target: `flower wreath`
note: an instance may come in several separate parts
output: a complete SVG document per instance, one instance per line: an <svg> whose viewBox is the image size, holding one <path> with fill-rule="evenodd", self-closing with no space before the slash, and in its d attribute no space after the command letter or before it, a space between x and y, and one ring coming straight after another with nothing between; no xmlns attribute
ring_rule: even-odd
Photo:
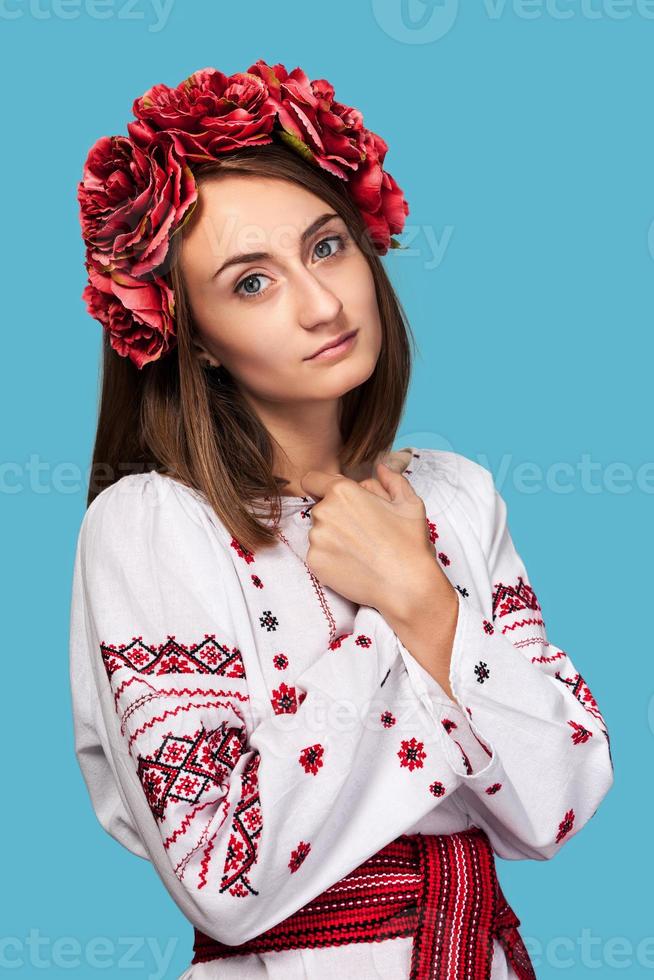
<svg viewBox="0 0 654 980"><path fill-rule="evenodd" d="M280 140L307 160L346 181L351 196L361 212L375 250L381 255L401 244L390 237L401 232L409 209L400 187L382 165L389 146L380 136L364 127L361 112L334 100L334 88L326 79L310 80L299 66L289 73L281 63L270 67L261 58L246 71L227 76L214 68L199 69L174 88L159 83L133 102L134 119L127 124L129 136L101 136L88 153L77 192L89 283L81 294L89 312L108 332L111 346L120 356L129 357L139 370L176 346L174 293L163 274L172 237L191 216L199 194L191 165L217 159L233 150Z"/></svg>

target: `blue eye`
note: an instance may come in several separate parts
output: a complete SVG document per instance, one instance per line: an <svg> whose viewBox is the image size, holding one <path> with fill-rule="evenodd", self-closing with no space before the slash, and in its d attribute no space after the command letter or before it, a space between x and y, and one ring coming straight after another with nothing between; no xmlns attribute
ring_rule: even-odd
<svg viewBox="0 0 654 980"><path fill-rule="evenodd" d="M251 273L238 282L234 289L234 293L243 299L247 300L259 298L268 290L260 289L255 292L241 291L242 287L247 283L257 280L271 278L262 273ZM345 240L343 235L335 234L322 239L316 243L315 249L327 242L336 241L340 245L338 249L320 257L322 259L329 259L345 249Z"/></svg>

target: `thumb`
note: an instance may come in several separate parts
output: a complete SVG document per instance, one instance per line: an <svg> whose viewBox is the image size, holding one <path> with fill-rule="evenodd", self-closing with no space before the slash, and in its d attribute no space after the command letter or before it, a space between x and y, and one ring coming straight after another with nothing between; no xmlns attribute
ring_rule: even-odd
<svg viewBox="0 0 654 980"><path fill-rule="evenodd" d="M392 501L405 499L414 494L413 488L401 473L397 473L380 461L377 465L377 472L379 481L388 494Z"/></svg>

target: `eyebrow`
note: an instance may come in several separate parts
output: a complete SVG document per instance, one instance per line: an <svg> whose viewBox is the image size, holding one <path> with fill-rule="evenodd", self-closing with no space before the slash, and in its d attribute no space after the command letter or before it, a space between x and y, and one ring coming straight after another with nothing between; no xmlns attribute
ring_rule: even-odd
<svg viewBox="0 0 654 980"><path fill-rule="evenodd" d="M266 259L271 258L270 253L263 251L244 253L233 255L225 261L216 272L213 277L215 279L227 268L233 265L259 261ZM336 212L328 212L321 215L316 219L302 232L300 240L302 245L321 227L333 218L341 218Z"/></svg>

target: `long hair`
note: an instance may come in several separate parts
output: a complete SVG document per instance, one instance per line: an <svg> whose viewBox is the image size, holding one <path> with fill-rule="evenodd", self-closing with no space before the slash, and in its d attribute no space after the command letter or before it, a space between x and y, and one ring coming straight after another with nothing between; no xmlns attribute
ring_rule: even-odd
<svg viewBox="0 0 654 980"><path fill-rule="evenodd" d="M238 386L225 368L204 368L194 352L193 339L197 334L179 261L181 237L191 225L193 217L172 238L166 279L175 294L175 324L177 343L168 353L140 369L111 348L107 332L104 336L100 400L87 503L87 507L103 489L128 474L156 469L203 494L218 518L239 543L249 550L274 545L281 508L280 490L290 482L273 474L273 438L239 391ZM409 337L414 340L404 312L377 253L372 246L363 217L345 189L343 180L302 159L296 152L278 143L242 149L192 169L199 188L205 180L228 174L274 177L297 183L325 201L343 220L367 259L374 279L382 330L382 344L375 370L365 382L343 395L339 403L339 424L342 441L341 465L348 468L370 463L391 449L403 411L410 378L412 359Z"/></svg>

